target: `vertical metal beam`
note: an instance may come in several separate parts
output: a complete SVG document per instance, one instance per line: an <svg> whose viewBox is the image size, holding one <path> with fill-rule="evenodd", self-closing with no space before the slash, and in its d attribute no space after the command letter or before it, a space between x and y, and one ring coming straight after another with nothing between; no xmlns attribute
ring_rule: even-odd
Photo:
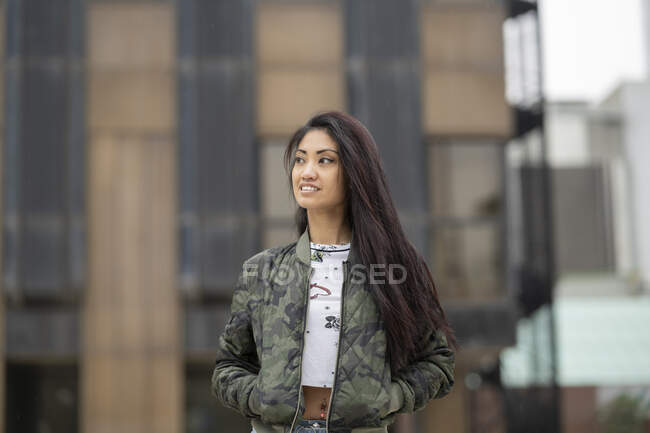
<svg viewBox="0 0 650 433"><path fill-rule="evenodd" d="M346 51L347 104L349 112L360 119L371 131L378 145L390 187L403 224L411 241L424 256L428 257L428 203L426 167L426 147L422 135L420 85L419 13L420 1L410 0L397 2L390 0L360 0L344 2L345 37Z"/></svg>
<svg viewBox="0 0 650 433"><path fill-rule="evenodd" d="M424 257L428 257L429 221L428 196L427 192L426 149L421 130L419 15L420 2L416 0L395 1L391 0L357 0L344 2L345 39L346 53L347 106L350 113L360 119L370 130L379 148L388 183L403 226L409 239ZM416 418L412 415L399 415L395 425L395 432L410 433L416 430Z"/></svg>
<svg viewBox="0 0 650 433"><path fill-rule="evenodd" d="M6 38L5 51L5 62L4 123L3 184L3 203L2 210L3 214L2 275L3 295L9 299L16 299L20 296L18 292L20 243L21 217L19 198L21 186L20 181L21 177L19 159L19 151L21 115L21 94L22 60L19 54L22 28L22 9L20 0L7 0L5 7Z"/></svg>
<svg viewBox="0 0 650 433"><path fill-rule="evenodd" d="M56 3L43 1L25 2L8 0L6 4L7 31L5 63L5 155L3 161L3 284L7 298L13 303L24 300L47 301L76 301L85 281L85 174L84 139L83 4L81 0L64 0Z"/></svg>
<svg viewBox="0 0 650 433"><path fill-rule="evenodd" d="M537 48L536 54L538 61L538 79L540 94L539 102L540 106L540 122L542 166L543 219L546 223L546 235L544 239L544 255L546 259L546 270L549 295L549 317L548 330L550 338L552 403L551 414L553 418L551 425L553 432L562 433L561 408L561 391L558 384L558 358L554 303L554 290L556 279L554 235L552 173L548 158L548 148L545 130L545 111L546 103L544 91L543 60L541 20L539 9L535 8Z"/></svg>
<svg viewBox="0 0 650 433"><path fill-rule="evenodd" d="M233 2L224 0L182 0L177 2L179 60L179 190L180 284L186 294L192 296L224 297L229 295L230 286L243 260L254 253L259 245L258 212L258 159L255 138L253 33L254 0Z"/></svg>

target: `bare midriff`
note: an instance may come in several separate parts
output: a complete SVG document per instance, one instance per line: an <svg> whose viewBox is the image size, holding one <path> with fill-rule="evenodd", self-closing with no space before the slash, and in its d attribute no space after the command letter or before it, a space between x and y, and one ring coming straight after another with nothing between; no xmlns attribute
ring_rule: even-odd
<svg viewBox="0 0 650 433"><path fill-rule="evenodd" d="M317 419L326 419L329 409L330 396L331 392L331 388L323 387L303 386L303 391L305 403L305 410L303 414L303 419L308 419L312 420Z"/></svg>

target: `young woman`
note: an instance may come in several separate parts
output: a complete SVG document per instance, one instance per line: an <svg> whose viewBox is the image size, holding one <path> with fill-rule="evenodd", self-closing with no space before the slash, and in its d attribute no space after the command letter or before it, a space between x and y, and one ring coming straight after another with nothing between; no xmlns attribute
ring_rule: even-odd
<svg viewBox="0 0 650 433"><path fill-rule="evenodd" d="M217 359L212 378L212 393L225 405L252 419L253 433L333 432L374 433L385 432L397 413L409 413L421 409L432 399L447 395L453 383L455 341L438 298L434 283L425 261L406 238L390 195L376 145L369 131L355 118L342 112L325 112L314 116L291 137L285 152L285 162L293 195L298 205L296 220L299 239L295 242L265 250L246 260L233 294L230 319L219 339Z"/></svg>

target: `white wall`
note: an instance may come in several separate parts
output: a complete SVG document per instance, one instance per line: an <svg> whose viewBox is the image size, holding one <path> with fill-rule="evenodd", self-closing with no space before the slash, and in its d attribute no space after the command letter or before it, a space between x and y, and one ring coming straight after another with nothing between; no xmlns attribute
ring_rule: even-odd
<svg viewBox="0 0 650 433"><path fill-rule="evenodd" d="M645 46L643 51L645 55L645 76L646 82L650 80L650 0L641 0L642 5L643 21L643 29L642 29L644 38L643 38Z"/></svg>
<svg viewBox="0 0 650 433"><path fill-rule="evenodd" d="M554 167L585 165L590 161L588 142L587 108L586 104L575 104L551 103L546 106L546 135L549 163Z"/></svg>
<svg viewBox="0 0 650 433"><path fill-rule="evenodd" d="M630 169L633 223L636 245L635 247L638 259L638 269L639 275L646 290L650 292L650 121L650 80L639 84L635 83L625 84L623 89L622 110L625 125L623 137L627 164Z"/></svg>

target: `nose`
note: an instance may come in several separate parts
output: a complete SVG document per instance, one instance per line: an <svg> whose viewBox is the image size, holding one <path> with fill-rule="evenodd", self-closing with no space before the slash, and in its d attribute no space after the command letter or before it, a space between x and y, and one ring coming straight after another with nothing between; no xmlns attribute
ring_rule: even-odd
<svg viewBox="0 0 650 433"><path fill-rule="evenodd" d="M307 162L303 165L303 169L301 174L301 178L305 180L310 179L314 179L316 176L316 171L313 163L311 162Z"/></svg>

